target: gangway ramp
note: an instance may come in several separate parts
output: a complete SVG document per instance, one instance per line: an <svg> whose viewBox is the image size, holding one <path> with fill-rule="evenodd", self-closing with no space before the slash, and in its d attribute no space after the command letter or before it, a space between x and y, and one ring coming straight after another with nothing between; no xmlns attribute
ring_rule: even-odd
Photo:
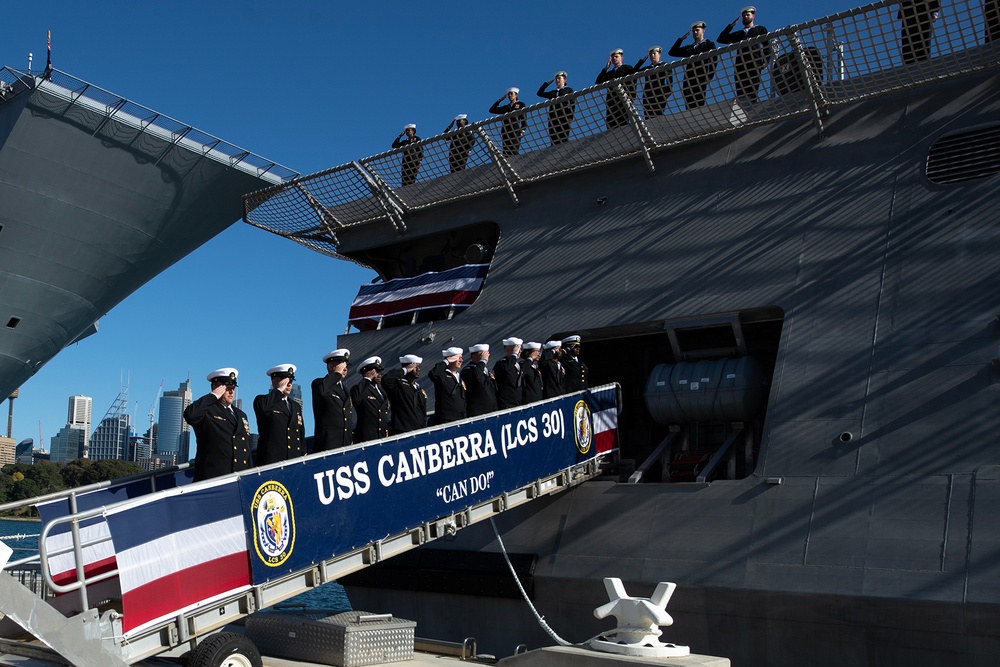
<svg viewBox="0 0 1000 667"><path fill-rule="evenodd" d="M0 580L0 653L26 651L23 629L70 662L81 667L131 664L175 649L195 649L202 639L244 616L545 495L555 493L600 474L600 461L618 448L617 420L620 388L612 384L526 406L196 483L183 483L176 472L165 490L140 493L133 484L126 500L95 506L94 499L115 497L106 489L40 506L43 517L38 558L48 586L59 595L49 601L40 599L7 572L24 562L6 564Z"/></svg>

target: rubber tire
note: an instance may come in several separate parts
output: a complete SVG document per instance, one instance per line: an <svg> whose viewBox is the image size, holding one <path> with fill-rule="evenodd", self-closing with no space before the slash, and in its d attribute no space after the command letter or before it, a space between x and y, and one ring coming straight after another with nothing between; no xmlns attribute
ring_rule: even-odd
<svg viewBox="0 0 1000 667"><path fill-rule="evenodd" d="M187 663L187 667L262 667L262 658L254 643L240 633L222 632L211 636L202 641L192 652Z"/></svg>

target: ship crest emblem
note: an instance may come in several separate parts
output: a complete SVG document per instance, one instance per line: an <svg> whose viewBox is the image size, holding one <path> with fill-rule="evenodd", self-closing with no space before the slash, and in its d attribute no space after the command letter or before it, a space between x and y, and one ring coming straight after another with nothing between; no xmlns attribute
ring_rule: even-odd
<svg viewBox="0 0 1000 667"><path fill-rule="evenodd" d="M584 400L580 400L576 404L573 410L573 427L576 445L578 450L581 454L587 454L590 450L593 438L592 415L589 407Z"/></svg>
<svg viewBox="0 0 1000 667"><path fill-rule="evenodd" d="M273 567L281 566L291 554L295 539L295 525L291 498L286 488L278 482L268 481L260 486L255 493L250 507L254 531L254 542L256 553L264 564Z"/></svg>

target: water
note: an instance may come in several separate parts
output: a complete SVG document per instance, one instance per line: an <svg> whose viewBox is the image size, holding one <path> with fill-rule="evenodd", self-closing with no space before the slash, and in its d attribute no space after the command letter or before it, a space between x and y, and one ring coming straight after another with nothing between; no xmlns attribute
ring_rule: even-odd
<svg viewBox="0 0 1000 667"><path fill-rule="evenodd" d="M10 560L18 560L36 554L41 523L36 521L17 521L6 519L0 519L0 540L14 550ZM290 599L283 603L287 605L303 605L309 609L326 609L339 611L350 610L351 606L343 587L334 582L312 590Z"/></svg>
<svg viewBox="0 0 1000 667"><path fill-rule="evenodd" d="M37 553L38 535L42 524L36 521L17 521L6 519L0 519L0 540L13 550L11 560L18 560Z"/></svg>

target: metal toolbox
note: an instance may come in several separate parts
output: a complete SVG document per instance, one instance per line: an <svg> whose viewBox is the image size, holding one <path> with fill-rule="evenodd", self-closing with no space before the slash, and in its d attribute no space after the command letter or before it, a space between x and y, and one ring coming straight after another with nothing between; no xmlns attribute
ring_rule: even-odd
<svg viewBox="0 0 1000 667"><path fill-rule="evenodd" d="M245 626L246 635L264 655L346 667L359 667L386 662L412 660L414 648L415 622L394 617L390 614L373 614L361 611L333 612L329 610L305 610L300 612L273 611L256 613L247 618Z"/></svg>

